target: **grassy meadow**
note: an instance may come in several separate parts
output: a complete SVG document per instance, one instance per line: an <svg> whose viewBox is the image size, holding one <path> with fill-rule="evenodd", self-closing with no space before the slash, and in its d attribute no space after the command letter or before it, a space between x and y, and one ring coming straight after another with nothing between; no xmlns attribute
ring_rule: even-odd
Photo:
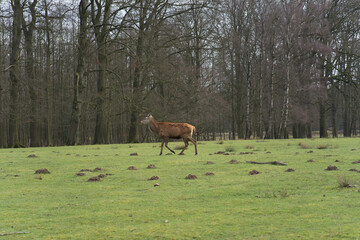
<svg viewBox="0 0 360 240"><path fill-rule="evenodd" d="M194 146L190 145L183 156L165 154L170 152L164 148L164 155L159 156L160 143L105 145L12 149L0 149L0 239L356 239L360 238L360 173L349 169L360 169L360 164L351 163L360 159L360 138L321 139L259 140L211 142L198 142L199 155L194 156ZM245 161L269 162L276 161L287 163L287 166L250 164ZM77 176L81 169L93 169L101 167L100 171L85 171L85 176ZM88 182L88 178L104 174L102 181ZM47 168L51 174L34 174L36 169ZM184 143L172 142L168 144L173 149ZM339 169L331 172L325 170L330 165ZM189 174L197 175L197 179L184 179ZM257 170L261 174L249 175L251 170ZM226 152L230 155L213 154L220 151ZM238 164L230 164L230 160L238 160ZM131 166L135 166L138 170L127 170ZM157 175L159 180L147 180ZM151 163L157 168L146 168ZM210 160L215 164L205 164ZM286 172L290 168L296 171ZM215 175L204 175L211 172Z"/></svg>

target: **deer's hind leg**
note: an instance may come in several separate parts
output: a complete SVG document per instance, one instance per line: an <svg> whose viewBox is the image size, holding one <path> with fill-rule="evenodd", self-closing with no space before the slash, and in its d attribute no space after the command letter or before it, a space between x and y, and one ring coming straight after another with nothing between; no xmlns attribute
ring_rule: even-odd
<svg viewBox="0 0 360 240"><path fill-rule="evenodd" d="M183 153L188 146L189 145L188 140L189 139L183 139L183 140L185 144L185 145L183 149L179 154L179 155L183 155Z"/></svg>
<svg viewBox="0 0 360 240"><path fill-rule="evenodd" d="M161 155L162 155L164 143L164 139L162 139L161 146L160 156Z"/></svg>
<svg viewBox="0 0 360 240"><path fill-rule="evenodd" d="M197 155L198 154L197 149L197 142L194 138L190 137L189 136L189 140L194 144L195 148L195 155Z"/></svg>

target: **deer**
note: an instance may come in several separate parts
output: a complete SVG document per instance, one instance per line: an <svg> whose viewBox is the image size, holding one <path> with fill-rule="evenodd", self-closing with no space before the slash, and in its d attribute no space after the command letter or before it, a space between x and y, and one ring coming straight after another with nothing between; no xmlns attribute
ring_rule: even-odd
<svg viewBox="0 0 360 240"><path fill-rule="evenodd" d="M187 123L160 122L156 121L154 117L149 113L142 121L141 119L141 124L148 125L148 129L152 132L156 133L162 140L161 147L160 155L162 156L164 143L166 148L170 150L174 154L176 153L168 146L168 142L170 138L178 139L182 138L185 144L184 148L182 150L178 155L183 155L183 153L188 146L190 140L194 144L195 148L195 155L197 155L197 142L192 136L196 130L195 127Z"/></svg>

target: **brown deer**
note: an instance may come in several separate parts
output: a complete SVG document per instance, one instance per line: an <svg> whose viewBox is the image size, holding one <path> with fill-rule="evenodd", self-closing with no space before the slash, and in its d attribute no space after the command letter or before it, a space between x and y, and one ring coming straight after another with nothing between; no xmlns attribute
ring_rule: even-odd
<svg viewBox="0 0 360 240"><path fill-rule="evenodd" d="M182 155L185 150L188 146L190 140L194 144L195 148L195 155L197 155L197 142L192 136L195 131L195 127L187 123L178 123L164 122L160 122L156 121L154 117L149 113L148 116L143 119L141 123L148 126L149 130L156 133L162 139L160 156L162 155L163 147L165 142L165 147L168 148L171 152L175 154L173 150L168 147L168 142L170 138L174 138L178 139L182 138L185 144L184 148L178 155Z"/></svg>

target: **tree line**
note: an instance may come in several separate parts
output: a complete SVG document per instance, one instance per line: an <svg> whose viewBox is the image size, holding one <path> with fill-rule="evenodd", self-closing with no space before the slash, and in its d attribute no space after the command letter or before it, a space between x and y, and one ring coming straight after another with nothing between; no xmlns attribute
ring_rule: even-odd
<svg viewBox="0 0 360 240"><path fill-rule="evenodd" d="M78 1L38 0L13 0L0 2L0 147L42 146L139 142L156 140L139 121L150 112L160 121L188 122L196 126L198 140L267 138L271 139L312 137L313 132L318 130L320 137L354 136L358 134L360 115L359 85L360 81L360 5L358 0L188 0L181 1L165 0L82 0Z"/></svg>

